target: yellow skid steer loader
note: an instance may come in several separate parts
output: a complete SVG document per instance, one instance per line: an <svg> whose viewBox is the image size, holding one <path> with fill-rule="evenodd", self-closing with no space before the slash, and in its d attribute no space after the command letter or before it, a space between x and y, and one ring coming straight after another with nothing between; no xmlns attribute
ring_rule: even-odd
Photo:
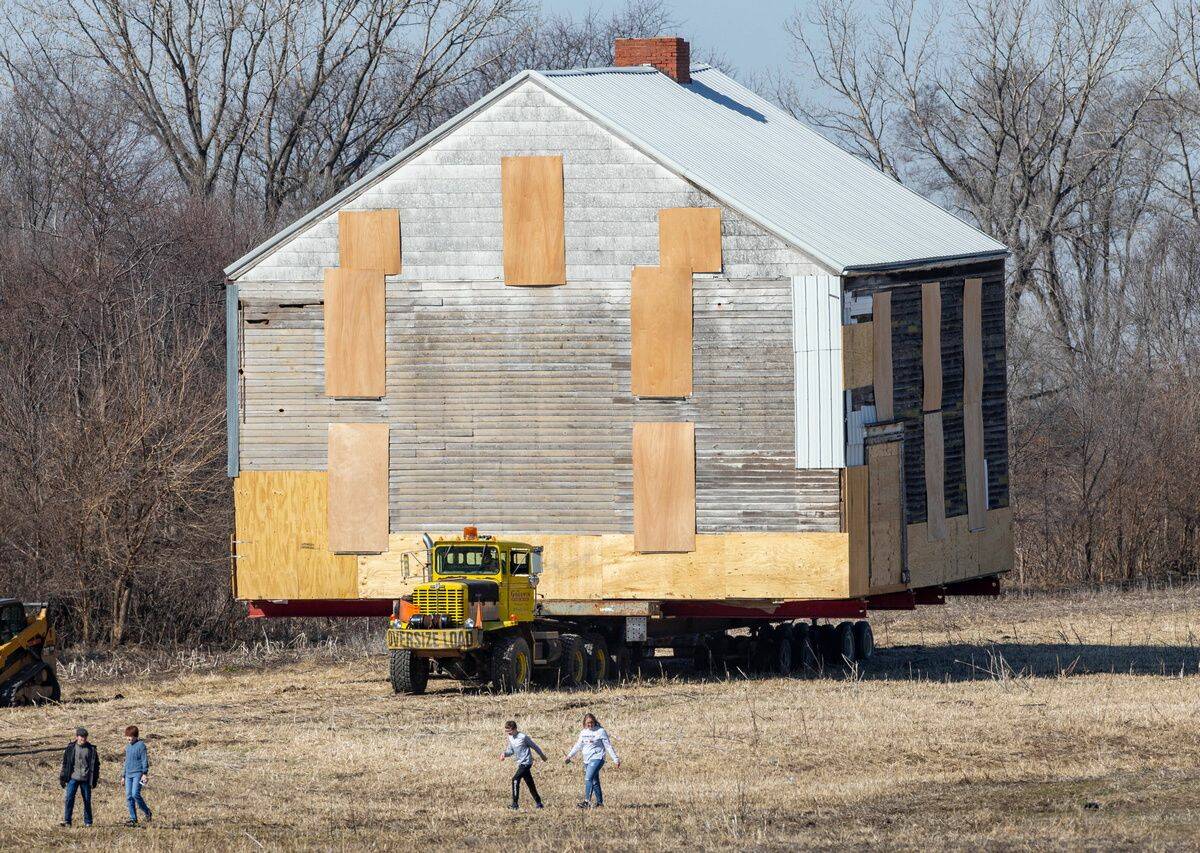
<svg viewBox="0 0 1200 853"><path fill-rule="evenodd" d="M58 702L62 696L56 673L56 640L46 605L24 605L17 600L0 598L0 707L49 701Z"/></svg>

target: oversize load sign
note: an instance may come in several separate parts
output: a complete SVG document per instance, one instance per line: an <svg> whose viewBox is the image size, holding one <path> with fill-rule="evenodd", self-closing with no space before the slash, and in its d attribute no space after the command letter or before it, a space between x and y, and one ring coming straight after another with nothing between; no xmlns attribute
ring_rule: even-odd
<svg viewBox="0 0 1200 853"><path fill-rule="evenodd" d="M389 629L387 633L387 643L389 650L402 649L425 650L453 649L460 650L478 648L481 644L478 632L468 629L416 630Z"/></svg>

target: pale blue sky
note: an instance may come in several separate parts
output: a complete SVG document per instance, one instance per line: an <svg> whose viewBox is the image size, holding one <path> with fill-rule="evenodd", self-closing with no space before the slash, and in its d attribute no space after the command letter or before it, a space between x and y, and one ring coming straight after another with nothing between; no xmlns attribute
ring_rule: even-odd
<svg viewBox="0 0 1200 853"><path fill-rule="evenodd" d="M694 56L705 48L711 48L724 55L736 68L741 77L785 65L790 57L789 38L783 27L784 22L802 3L797 0L666 0L677 18L683 22L681 35L691 42ZM624 5L623 0L541 0L546 11L578 15L590 7L603 12L615 11Z"/></svg>

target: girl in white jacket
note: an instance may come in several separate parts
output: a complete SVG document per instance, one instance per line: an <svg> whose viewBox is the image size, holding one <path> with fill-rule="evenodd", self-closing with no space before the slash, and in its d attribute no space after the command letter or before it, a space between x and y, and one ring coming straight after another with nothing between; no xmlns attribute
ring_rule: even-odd
<svg viewBox="0 0 1200 853"><path fill-rule="evenodd" d="M591 808L592 793L595 793L595 807L603 807L603 796L600 779L600 771L603 766L606 754L611 757L616 767L620 767L620 760L614 749L606 731L598 722L593 714L589 713L584 715L584 726L575 744L565 757L565 763L569 764L574 754L581 753L585 771L584 800L577 805L581 808Z"/></svg>

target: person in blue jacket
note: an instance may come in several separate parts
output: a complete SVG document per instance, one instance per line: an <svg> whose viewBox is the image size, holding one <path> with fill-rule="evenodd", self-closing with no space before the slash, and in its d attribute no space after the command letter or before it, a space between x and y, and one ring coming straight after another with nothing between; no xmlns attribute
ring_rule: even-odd
<svg viewBox="0 0 1200 853"><path fill-rule="evenodd" d="M135 725L130 725L124 730L127 742L123 775L130 820L125 825L133 827L138 825L138 807L142 810L146 823L151 822L152 814L143 797L141 791L147 777L149 766L148 754L145 742L139 739L139 728Z"/></svg>

